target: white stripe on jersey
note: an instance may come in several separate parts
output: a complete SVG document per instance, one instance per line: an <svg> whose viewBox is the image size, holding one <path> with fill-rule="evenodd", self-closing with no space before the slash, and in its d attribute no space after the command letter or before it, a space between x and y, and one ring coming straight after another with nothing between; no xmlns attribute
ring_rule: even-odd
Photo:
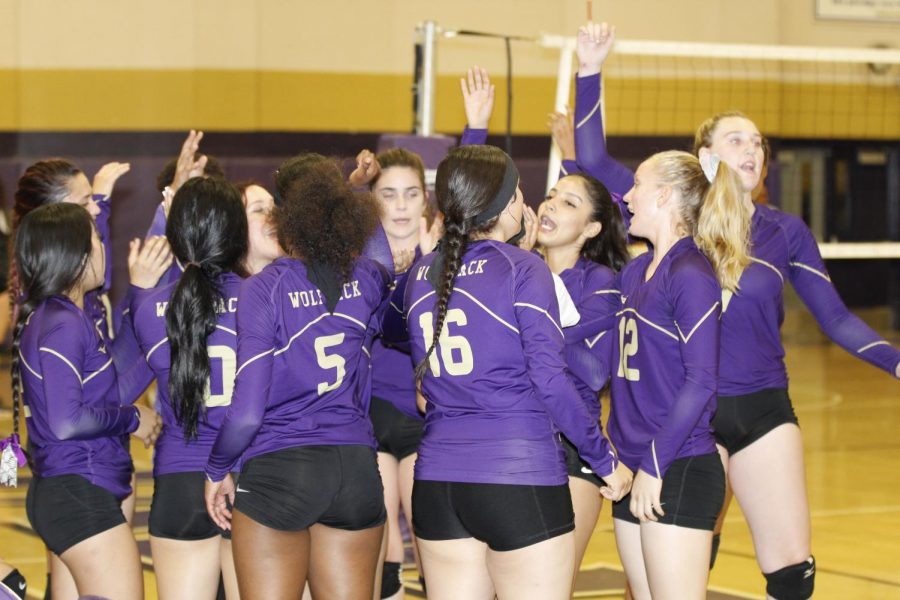
<svg viewBox="0 0 900 600"><path fill-rule="evenodd" d="M24 364L28 371L29 371L36 377L40 380L43 380L43 377L39 374L29 365L20 351L19 352L20 361Z"/></svg>
<svg viewBox="0 0 900 600"><path fill-rule="evenodd" d="M412 304L407 311L407 314L411 313L414 308L420 303L423 301L436 293L435 291L431 291L423 296Z"/></svg>
<svg viewBox="0 0 900 600"><path fill-rule="evenodd" d="M362 346L361 349L371 360L371 355L368 349L364 346Z"/></svg>
<svg viewBox="0 0 900 600"><path fill-rule="evenodd" d="M627 308L616 313L617 317L623 314L628 312L632 313L639 319L645 323L661 332L678 341L679 341L678 336L670 332L664 328L658 325L647 319L639 313L633 308Z"/></svg>
<svg viewBox="0 0 900 600"><path fill-rule="evenodd" d="M697 322L693 328L685 338L684 334L676 320L675 324L683 343L687 344L692 336L703 323L712 313L719 304L718 300L711 307L703 317Z"/></svg>
<svg viewBox="0 0 900 600"><path fill-rule="evenodd" d="M513 305L533 309L542 313L550 320L559 332L560 334L564 336L563 332L559 325L555 322L552 316L548 311L537 306L532 304L518 302Z"/></svg>
<svg viewBox="0 0 900 600"><path fill-rule="evenodd" d="M217 323L216 328L231 334L235 336L237 336L237 332L233 330L224 326L218 324Z"/></svg>
<svg viewBox="0 0 900 600"><path fill-rule="evenodd" d="M601 99L598 99L597 103L592 109L587 116L586 116L576 125L576 129L580 128L600 109L601 103Z"/></svg>
<svg viewBox="0 0 900 600"><path fill-rule="evenodd" d="M83 381L81 375L76 368L68 359L58 352L49 348L43 347L39 347L39 351L46 352L55 356L56 356L72 369L80 383L83 385Z"/></svg>
<svg viewBox="0 0 900 600"><path fill-rule="evenodd" d="M327 316L329 316L329 313L323 313L318 317L308 323L299 331L290 338L286 346L280 349L276 350L273 349L275 357L276 356L288 350L292 344L295 339L301 335L310 327ZM262 355L257 356L250 360L255 360L255 359ZM244 364L248 364L249 362Z"/></svg>
<svg viewBox="0 0 900 600"><path fill-rule="evenodd" d="M658 479L662 479L660 472L655 446L655 439L651 441L651 449L655 468L656 472L656 476Z"/></svg>
<svg viewBox="0 0 900 600"><path fill-rule="evenodd" d="M365 331L367 328L365 324L355 318L343 313L335 312L331 314L337 317L341 317L354 323L358 325L364 329Z"/></svg>
<svg viewBox="0 0 900 600"><path fill-rule="evenodd" d="M604 330L592 339L585 339L584 341L588 348L592 349L596 344L609 330Z"/></svg>
<svg viewBox="0 0 900 600"><path fill-rule="evenodd" d="M236 378L245 367L249 365L259 359L269 354L274 352L274 348L269 350L268 350L257 355L248 360L242 365L238 369L235 375Z"/></svg>
<svg viewBox="0 0 900 600"><path fill-rule="evenodd" d="M163 339L158 342L147 352L146 356L146 360L149 362L151 356L160 346L168 341L168 337L164 337Z"/></svg>
<svg viewBox="0 0 900 600"><path fill-rule="evenodd" d="M890 346L891 344L884 340L874 342L862 347L855 352L861 353L876 346L881 345L886 345Z"/></svg>
<svg viewBox="0 0 900 600"><path fill-rule="evenodd" d="M468 297L475 303L491 316L505 326L518 334L520 333L518 329L504 320L488 308L478 300L470 293L465 290L458 288L454 290Z"/></svg>
<svg viewBox="0 0 900 600"><path fill-rule="evenodd" d="M790 262L789 264L792 266L801 268L811 272L825 280L831 282L830 278L827 274L805 264L797 262Z"/></svg>
<svg viewBox="0 0 900 600"><path fill-rule="evenodd" d="M601 289L593 292L592 293L593 295L610 294L621 294L620 290L614 289Z"/></svg>
<svg viewBox="0 0 900 600"><path fill-rule="evenodd" d="M87 384L90 380L102 372L112 364L112 358L110 358L102 367L95 372L84 379L83 384Z"/></svg>
<svg viewBox="0 0 900 600"><path fill-rule="evenodd" d="M761 259L751 256L750 259L752 261L763 265L771 269L778 275L782 282L784 281L784 278L780 271L773 265L770 263Z"/></svg>

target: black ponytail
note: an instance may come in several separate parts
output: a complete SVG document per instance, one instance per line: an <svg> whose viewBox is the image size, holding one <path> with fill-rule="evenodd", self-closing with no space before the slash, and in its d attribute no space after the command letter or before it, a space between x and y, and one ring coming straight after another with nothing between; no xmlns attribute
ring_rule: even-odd
<svg viewBox="0 0 900 600"><path fill-rule="evenodd" d="M19 405L22 399L22 383L19 351L22 333L29 317L42 301L52 296L64 295L76 286L85 272L92 250L93 220L87 211L79 205L67 203L45 205L30 211L19 221L15 241L15 259L20 275L22 294L13 331L10 369L13 397L13 430L17 435L19 431Z"/></svg>
<svg viewBox="0 0 900 600"><path fill-rule="evenodd" d="M628 261L630 257L627 246L627 236L623 217L620 209L613 201L608 189L597 179L587 173L581 173L572 176L582 180L593 207L591 221L601 223L601 230L599 234L587 240L582 247L581 252L582 257L610 268L615 271L621 270Z"/></svg>
<svg viewBox="0 0 900 600"><path fill-rule="evenodd" d="M432 264L433 269L440 265L441 270L436 289L437 298L433 339L424 357L416 367L416 381L420 382L426 373L429 360L436 348L445 323L449 301L453 291L455 280L469 241L472 236L490 231L497 223L499 216L475 224L476 220L492 203L501 190L507 170L508 156L501 150L492 146L461 146L451 150L438 167L435 184L438 206L444 217L444 234L439 247L440 259Z"/></svg>
<svg viewBox="0 0 900 600"><path fill-rule="evenodd" d="M222 292L218 285L218 278L222 273L239 269L241 259L247 252L248 224L240 193L233 185L220 178L194 178L183 184L174 197L167 221L166 234L174 255L184 266L184 271L170 299L166 313L166 324L171 353L171 363L168 389L175 417L188 439L196 438L200 416L204 415L210 369L207 338L215 330L219 307L223 300Z"/></svg>

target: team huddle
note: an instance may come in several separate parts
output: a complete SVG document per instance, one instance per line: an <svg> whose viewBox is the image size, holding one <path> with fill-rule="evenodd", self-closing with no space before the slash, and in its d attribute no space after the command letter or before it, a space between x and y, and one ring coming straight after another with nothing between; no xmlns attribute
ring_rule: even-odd
<svg viewBox="0 0 900 600"><path fill-rule="evenodd" d="M605 498L611 504L618 550L633 599L703 598L731 495L737 495L750 527L768 596L780 600L811 598L814 578L800 430L790 401L780 333L785 285L789 280L827 334L850 353L900 378L900 352L847 310L832 285L811 232L801 219L755 202L768 158L767 144L752 120L737 111L717 114L699 126L692 153L672 150L651 155L633 172L607 155L600 104L600 71L616 36L608 25L589 23L578 31L575 115L551 115L552 131L565 157L560 178L535 212L524 203L515 161L485 141L495 93L485 70L474 67L460 83L468 122L461 143L439 163L431 211L421 158L405 149L360 153L348 180L333 159L304 153L280 164L270 193L259 183L233 184L199 148L203 133L191 132L175 162L160 177L163 199L145 240L130 244L128 295L114 308L106 301L111 275L109 218L115 181L129 166L111 162L91 182L74 164L62 159L41 160L24 171L16 193L11 288L15 302L12 368L15 434L24 416L32 474L27 497L27 519L49 549L52 597L143 598L141 564L130 524L135 483L128 437L153 445L154 490L148 527L160 598L251 598L403 598L401 515L408 517L421 583L429 598L563 599L568 597ZM602 430L600 393L611 395L607 431ZM156 380L154 410L137 401Z"/></svg>

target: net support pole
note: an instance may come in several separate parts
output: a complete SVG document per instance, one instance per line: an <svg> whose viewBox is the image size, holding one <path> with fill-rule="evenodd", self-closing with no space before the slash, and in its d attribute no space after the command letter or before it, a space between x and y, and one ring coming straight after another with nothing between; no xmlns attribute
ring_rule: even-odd
<svg viewBox="0 0 900 600"><path fill-rule="evenodd" d="M560 46L560 55L555 102L554 106L556 111L566 114L568 105L573 71L573 60L575 49L574 38L560 38L564 41ZM562 159L561 151L555 143L551 141L551 147L547 174L546 193L552 188L558 180Z"/></svg>
<svg viewBox="0 0 900 600"><path fill-rule="evenodd" d="M420 78L417 87L420 93L416 118L416 134L422 136L430 136L434 134L436 66L436 44L438 32L437 24L430 20L419 25L418 32L422 39L422 66Z"/></svg>

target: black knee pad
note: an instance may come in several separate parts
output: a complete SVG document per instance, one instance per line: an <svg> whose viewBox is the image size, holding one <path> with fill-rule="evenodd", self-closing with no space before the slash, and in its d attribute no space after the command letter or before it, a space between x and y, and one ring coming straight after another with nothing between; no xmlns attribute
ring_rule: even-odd
<svg viewBox="0 0 900 600"><path fill-rule="evenodd" d="M402 587L401 572L401 564L398 562L390 562L386 561L383 565L381 592L381 598L389 598L399 592Z"/></svg>
<svg viewBox="0 0 900 600"><path fill-rule="evenodd" d="M4 585L16 595L20 598L24 600L26 593L26 589L27 587L25 578L17 569L13 569L2 581L3 586Z"/></svg>
<svg viewBox="0 0 900 600"><path fill-rule="evenodd" d="M806 561L780 569L772 573L764 574L767 581L767 594L777 600L807 600L813 596L815 573L815 558L811 556Z"/></svg>
<svg viewBox="0 0 900 600"><path fill-rule="evenodd" d="M709 569L712 570L715 564L717 556L719 550L721 534L714 534L712 538L712 542L710 560Z"/></svg>

